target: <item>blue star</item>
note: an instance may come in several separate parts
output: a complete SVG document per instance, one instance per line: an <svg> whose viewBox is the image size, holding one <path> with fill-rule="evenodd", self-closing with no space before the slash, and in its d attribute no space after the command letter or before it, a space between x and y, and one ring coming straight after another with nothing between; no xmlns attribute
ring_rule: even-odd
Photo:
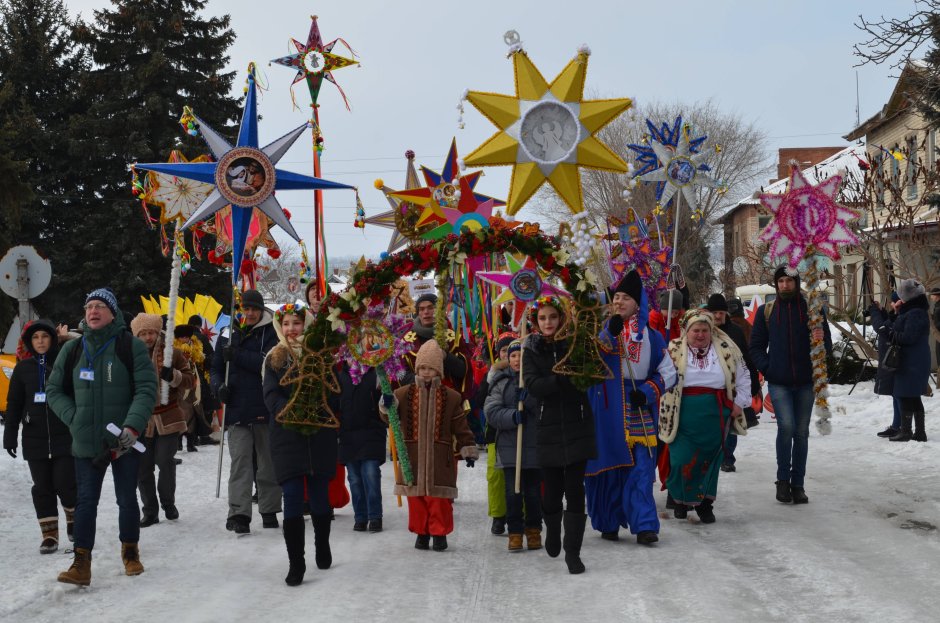
<svg viewBox="0 0 940 623"><path fill-rule="evenodd" d="M254 73L249 73L248 90L237 141L235 147L203 121L196 116L199 129L216 161L208 163L159 163L135 164L137 168L211 184L216 187L182 227L187 228L200 221L204 221L227 205L232 205L233 262L233 282L237 280L253 209L257 208L296 240L300 238L281 207L274 194L276 190L327 189L353 189L351 186L275 168L276 164L310 124L304 124L262 148L258 148L258 128Z"/></svg>

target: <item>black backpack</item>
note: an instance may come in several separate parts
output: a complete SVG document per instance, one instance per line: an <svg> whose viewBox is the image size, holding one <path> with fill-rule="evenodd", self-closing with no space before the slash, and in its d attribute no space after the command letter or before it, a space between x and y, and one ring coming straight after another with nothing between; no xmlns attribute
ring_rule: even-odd
<svg viewBox="0 0 940 623"><path fill-rule="evenodd" d="M135 394L133 351L133 337L130 331L125 328L118 335L115 342L115 353L118 359L124 366L129 374L131 395ZM64 368L65 372L63 384L63 391L68 395L74 398L74 390L73 371L83 353L83 349L79 346L75 346L68 353Z"/></svg>

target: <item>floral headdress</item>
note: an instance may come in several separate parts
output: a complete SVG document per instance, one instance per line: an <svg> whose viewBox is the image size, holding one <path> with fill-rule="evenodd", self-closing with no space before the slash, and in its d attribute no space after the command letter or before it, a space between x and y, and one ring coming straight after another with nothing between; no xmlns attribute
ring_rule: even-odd
<svg viewBox="0 0 940 623"><path fill-rule="evenodd" d="M567 312L567 307L564 301L558 297L553 295L551 296L543 296L538 298L532 302L528 320L535 330L538 326L537 321L538 311L541 307L548 306L555 308L561 317L565 319Z"/></svg>
<svg viewBox="0 0 940 623"><path fill-rule="evenodd" d="M275 312L274 317L276 323L280 324L284 317L288 315L296 315L305 318L309 311L305 305L293 303L289 303L284 305L283 305Z"/></svg>

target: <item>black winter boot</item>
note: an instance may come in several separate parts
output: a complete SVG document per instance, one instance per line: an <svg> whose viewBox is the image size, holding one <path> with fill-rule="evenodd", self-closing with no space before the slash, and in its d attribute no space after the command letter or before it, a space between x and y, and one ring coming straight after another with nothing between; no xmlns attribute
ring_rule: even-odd
<svg viewBox="0 0 940 623"><path fill-rule="evenodd" d="M926 442L927 440L925 429L925 423L924 419L925 415L924 411L913 412L914 432L912 436L912 439L919 442Z"/></svg>
<svg viewBox="0 0 940 623"><path fill-rule="evenodd" d="M704 499L699 505L695 507L696 511L701 523L708 524L715 523L716 519L713 510L713 501L709 499Z"/></svg>
<svg viewBox="0 0 940 623"><path fill-rule="evenodd" d="M544 546L545 550L551 558L557 557L560 553L562 545L561 540L561 527L563 511L551 514L543 513L543 517L546 527Z"/></svg>
<svg viewBox="0 0 940 623"><path fill-rule="evenodd" d="M791 487L789 481L775 481L776 489L776 499L781 502L789 504L793 501Z"/></svg>
<svg viewBox="0 0 940 623"><path fill-rule="evenodd" d="M329 514L312 516L315 539L315 558L318 569L329 569L332 563L332 558L329 540L331 528L331 519Z"/></svg>
<svg viewBox="0 0 940 623"><path fill-rule="evenodd" d="M877 433L877 436L883 438L888 438L892 437L898 433L899 429L893 427L893 426L889 426L885 429Z"/></svg>
<svg viewBox="0 0 940 623"><path fill-rule="evenodd" d="M889 441L896 442L909 442L912 438L912 421L914 414L911 412L901 412L901 419L902 417L901 429L898 433L890 438Z"/></svg>
<svg viewBox="0 0 940 623"><path fill-rule="evenodd" d="M297 586L301 584L306 570L305 559L305 532L304 520L302 516L283 520L283 533L289 561L289 571L285 579L286 584L290 586Z"/></svg>
<svg viewBox="0 0 940 623"><path fill-rule="evenodd" d="M580 574L585 571L585 567L580 558L580 553L582 545L585 525L587 515L583 513L564 512L564 524L565 532L563 542L565 553L565 560L570 574Z"/></svg>

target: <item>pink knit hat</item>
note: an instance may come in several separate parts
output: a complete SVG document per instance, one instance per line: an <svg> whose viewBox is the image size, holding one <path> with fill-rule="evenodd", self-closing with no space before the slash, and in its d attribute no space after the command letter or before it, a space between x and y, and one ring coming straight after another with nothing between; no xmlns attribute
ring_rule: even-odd
<svg viewBox="0 0 940 623"><path fill-rule="evenodd" d="M130 326L132 334L136 337L143 331L148 330L152 330L158 333L163 329L163 324L162 317L156 314L142 313L138 313L131 322Z"/></svg>

